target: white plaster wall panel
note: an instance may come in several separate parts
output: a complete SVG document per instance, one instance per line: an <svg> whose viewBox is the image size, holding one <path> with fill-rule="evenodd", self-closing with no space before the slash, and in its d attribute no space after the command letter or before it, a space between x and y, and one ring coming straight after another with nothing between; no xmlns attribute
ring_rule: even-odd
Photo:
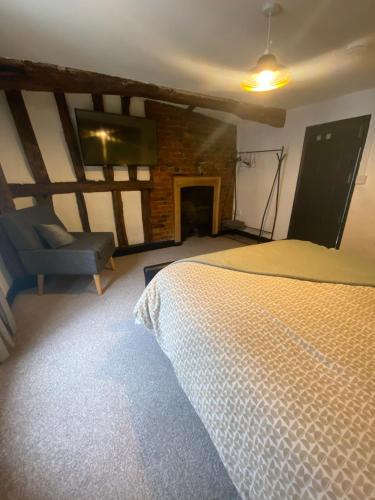
<svg viewBox="0 0 375 500"><path fill-rule="evenodd" d="M122 114L121 97L117 95L105 95L103 96L104 104L104 108L106 112L111 113Z"/></svg>
<svg viewBox="0 0 375 500"><path fill-rule="evenodd" d="M140 191L129 191L121 193L123 204L125 226L129 245L136 244L144 242L144 238L142 217L141 196Z"/></svg>
<svg viewBox="0 0 375 500"><path fill-rule="evenodd" d="M14 201L15 205L17 210L20 209L31 207L35 205L35 201L34 197L24 197L20 198L15 198Z"/></svg>
<svg viewBox="0 0 375 500"><path fill-rule="evenodd" d="M85 172L87 180L99 181L103 181L104 180L104 176L103 169L101 166L89 166L85 167Z"/></svg>
<svg viewBox="0 0 375 500"><path fill-rule="evenodd" d="M129 111L130 115L140 117L145 117L145 111L144 98L138 97L132 97L130 101L130 107Z"/></svg>
<svg viewBox="0 0 375 500"><path fill-rule="evenodd" d="M129 177L128 168L125 164L124 166L116 166L113 168L114 172L114 180L117 181L125 181L129 180Z"/></svg>
<svg viewBox="0 0 375 500"><path fill-rule="evenodd" d="M65 194L59 194L52 197L54 209L57 215L61 220L69 232L78 232L83 230L82 225L80 219L76 197L74 193L67 193Z"/></svg>
<svg viewBox="0 0 375 500"><path fill-rule="evenodd" d="M65 139L54 96L52 92L42 92L22 91L25 103L39 147L50 178L52 182L75 181L76 179Z"/></svg>
<svg viewBox="0 0 375 500"><path fill-rule="evenodd" d="M137 179L143 181L149 181L150 179L150 167L143 166L139 166L138 168L137 166Z"/></svg>
<svg viewBox="0 0 375 500"><path fill-rule="evenodd" d="M7 181L13 183L29 183L34 181L26 159L24 155L22 146L5 96L5 93L1 90L0 95L0 161Z"/></svg>
<svg viewBox="0 0 375 500"><path fill-rule="evenodd" d="M114 218L111 193L103 192L98 193L84 193L91 231L108 232L114 232L115 240L117 246L117 238Z"/></svg>

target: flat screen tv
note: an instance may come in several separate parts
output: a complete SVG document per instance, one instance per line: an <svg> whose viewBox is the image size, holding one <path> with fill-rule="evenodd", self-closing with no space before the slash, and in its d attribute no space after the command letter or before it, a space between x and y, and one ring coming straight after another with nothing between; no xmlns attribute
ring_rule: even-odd
<svg viewBox="0 0 375 500"><path fill-rule="evenodd" d="M121 165L125 164L132 165L155 165L157 160L156 124L153 120L142 118L99 112L76 109L75 112L83 161L85 165Z"/></svg>

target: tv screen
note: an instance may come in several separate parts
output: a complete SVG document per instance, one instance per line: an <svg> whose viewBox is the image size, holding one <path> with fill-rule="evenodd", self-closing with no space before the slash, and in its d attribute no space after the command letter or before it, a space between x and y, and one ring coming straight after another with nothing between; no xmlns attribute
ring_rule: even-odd
<svg viewBox="0 0 375 500"><path fill-rule="evenodd" d="M76 109L75 111L82 156L85 165L155 165L157 161L156 123L149 119L106 113Z"/></svg>

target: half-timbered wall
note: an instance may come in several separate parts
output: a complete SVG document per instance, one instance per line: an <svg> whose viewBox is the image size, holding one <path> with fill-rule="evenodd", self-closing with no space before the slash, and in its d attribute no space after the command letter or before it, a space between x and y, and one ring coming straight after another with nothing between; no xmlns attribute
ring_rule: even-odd
<svg viewBox="0 0 375 500"><path fill-rule="evenodd" d="M57 107L53 93L21 91L50 181L53 182L76 181L77 179L64 135ZM0 92L0 161L8 183L31 183L35 182L22 146L4 93ZM116 228L110 191L84 194L91 231L113 231L117 240ZM120 193L123 201L126 231L129 245L144 242L141 209L140 191L125 191ZM54 209L70 231L79 231L83 230L76 198L74 193L52 195ZM75 127L74 108L93 109L92 97L88 94L67 94L66 99L71 115L72 123ZM105 111L121 113L121 98L117 96L104 96ZM102 167L85 167L86 180L105 180ZM131 100L130 113L137 116L144 116L143 100L135 98ZM114 180L129 180L128 167L114 167ZM31 206L36 200L31 197L15 198L16 208ZM137 174L138 180L149 180L149 167L139 167Z"/></svg>
<svg viewBox="0 0 375 500"><path fill-rule="evenodd" d="M230 216L232 204L234 163L236 152L236 126L205 116L184 107L169 105L134 97L130 99L112 95L70 94L55 94L51 92L17 91L0 92L0 161L7 183L12 189L16 209L33 205L40 199L51 197L56 212L69 231L113 231L118 247L173 239L173 195L172 190L173 176L177 174L194 175L219 175L223 177L225 190L222 194L222 213L226 218ZM103 109L107 112L145 116L145 106L150 118L157 121L159 152L159 165L150 168L145 166L122 166L110 168L83 166L80 159L75 127L74 109ZM34 183L39 184L42 191L36 196L24 196ZM86 182L101 181L105 186L86 188ZM117 183L114 189L106 187L112 182ZM52 184L52 195L47 191ZM130 191L130 182L136 182Z"/></svg>

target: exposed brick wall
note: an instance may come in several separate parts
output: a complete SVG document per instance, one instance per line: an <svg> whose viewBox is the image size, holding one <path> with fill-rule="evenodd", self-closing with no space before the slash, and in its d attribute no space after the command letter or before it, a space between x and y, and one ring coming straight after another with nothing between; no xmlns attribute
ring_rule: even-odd
<svg viewBox="0 0 375 500"><path fill-rule="evenodd" d="M152 240L157 241L174 239L174 212L173 189L173 177L179 174L196 176L200 175L199 168L205 176L222 176L222 187L220 195L220 214L222 218L230 218L232 213L235 162L236 152L236 126L185 109L154 101L145 101L146 116L157 121L158 159L158 165L151 168L151 174L155 187L151 192L151 210Z"/></svg>

